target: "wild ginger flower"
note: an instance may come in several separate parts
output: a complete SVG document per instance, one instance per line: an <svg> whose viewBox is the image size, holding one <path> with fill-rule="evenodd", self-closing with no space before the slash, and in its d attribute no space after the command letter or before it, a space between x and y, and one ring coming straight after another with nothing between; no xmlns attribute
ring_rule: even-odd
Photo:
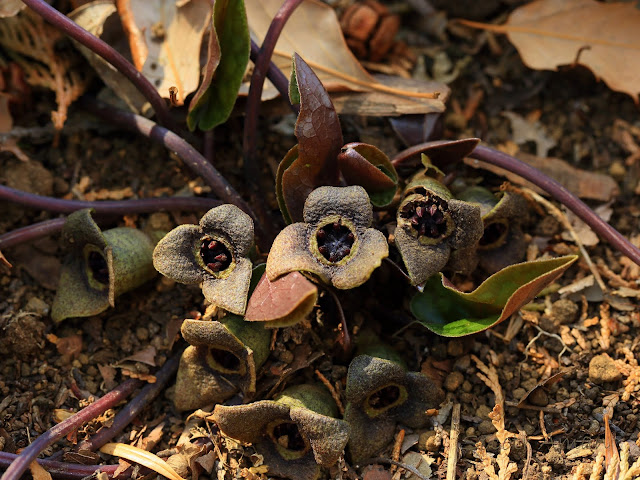
<svg viewBox="0 0 640 480"><path fill-rule="evenodd" d="M409 276L414 284L422 284L431 276L445 267L453 250L469 248L476 245L483 233L483 225L479 206L474 204L454 199L448 189L442 184L434 179L421 175L411 182L405 191L406 195L398 209L395 242L405 264Z"/></svg>
<svg viewBox="0 0 640 480"><path fill-rule="evenodd" d="M305 202L303 213L304 222L295 223L286 227L275 239L267 260L266 273L270 281L294 270L313 274L323 282L341 289L354 288L364 283L388 254L388 245L383 233L370 227L373 216L369 198L365 190L361 186L339 187L323 186L311 192Z"/></svg>
<svg viewBox="0 0 640 480"><path fill-rule="evenodd" d="M402 366L393 361L367 355L358 355L350 364L347 376L346 393L347 404L344 419L349 424L350 434L348 449L354 463L374 455L392 440L398 422L412 428L423 428L429 420L425 410L437 407L444 398L444 393L427 377L417 372L406 372Z"/></svg>
<svg viewBox="0 0 640 480"><path fill-rule="evenodd" d="M180 225L168 233L158 244L153 253L153 265L160 273L180 283L189 284L200 284L205 298L212 303L234 314L243 315L245 311L252 269L251 261L246 257L254 244L254 228L252 219L237 207L229 203L210 210L202 217L198 225Z"/></svg>
<svg viewBox="0 0 640 480"><path fill-rule="evenodd" d="M296 385L285 390L273 400L263 400L244 405L231 406L217 405L211 417L216 423L223 434L244 443L252 443L259 454L264 455L264 463L269 466L269 473L295 480L316 480L320 474L320 466L327 467L334 465L338 460L347 442L349 429L346 422L335 418L337 411L334 401L326 389L313 385Z"/></svg>

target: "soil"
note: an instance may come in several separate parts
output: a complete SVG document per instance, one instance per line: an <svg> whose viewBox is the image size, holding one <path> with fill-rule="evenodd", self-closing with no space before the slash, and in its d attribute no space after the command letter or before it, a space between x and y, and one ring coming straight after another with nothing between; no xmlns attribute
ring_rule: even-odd
<svg viewBox="0 0 640 480"><path fill-rule="evenodd" d="M631 462L640 456L638 378L640 311L637 305L640 269L603 242L586 247L607 290L579 284L593 272L581 259L551 288L510 320L485 332L462 339L441 338L412 322L405 302L407 287L398 284L391 270L382 266L367 284L340 296L352 334L365 325L380 331L403 356L411 370L427 373L441 385L447 396L434 425L419 431L404 428L404 442L399 454L391 443L380 455L379 466L355 470L344 460L326 478L419 478L405 470L389 466L388 458L412 465L429 464L432 478L447 477L452 406L460 404L457 478L489 479L482 462L499 454L502 446L489 414L497 403L496 392L482 380L477 359L495 370L504 399L505 430L514 434L509 457L516 465L515 479L586 478L597 465L608 428L619 446L628 442ZM0 450L15 454L60 420L63 411L74 413L130 376L147 378L184 344L176 335L181 320L204 314L206 306L198 287L178 284L160 277L116 299L116 307L94 317L71 319L55 324L49 316L61 263L58 234L3 251L14 267L0 274ZM470 32L466 36L448 35L436 45L452 59L471 58L451 85L450 108L443 117L443 139L479 137L490 146L512 147L513 135L505 110L537 120L555 144L547 155L562 158L577 168L612 175L620 187L609 223L638 243L640 204L638 200L639 163L624 163L630 153L614 131L621 120L637 127L637 106L631 97L612 91L579 66L556 72L533 71L524 66L514 48L503 38L492 39L502 52L494 54L482 33ZM8 153L0 153L0 179L3 184L39 194L82 199L121 191L129 186L138 198L179 193L207 196L209 190L183 166L180 160L149 140L96 120L74 107L64 130L35 143L25 138L20 144L32 161L22 163ZM316 369L332 382L344 403L344 386L349 359L340 355L338 319L332 300L323 295L308 322L277 331L270 358L258 374L258 400L274 396L273 386L287 366L299 365L279 387L318 380ZM170 385L114 441L140 445L160 424L162 433L152 450L166 457L185 429L188 413L174 410ZM292 134L281 132L292 117L268 117L260 122L264 196L268 208L277 215L273 168L296 141ZM210 432L218 454L211 478L267 478L260 466L253 449L222 441L213 424L203 425L203 432ZM241 162L241 118L235 117L215 132L215 165L244 195ZM531 245L544 245L553 254L579 253L559 222L544 210L532 211L532 219L524 228ZM342 118L346 140L385 138L382 147L389 156L405 148L384 119ZM2 201L0 205L0 234L57 216ZM108 220L102 226L128 225L143 228L151 221L169 226L197 222L204 211L175 214L134 215ZM16 126L44 126L55 101L46 91L33 91L31 101L36 107L13 117ZM108 413L45 450L43 457L72 451L76 443L90 436L111 417ZM410 45L422 50L429 70L429 49L436 42L406 18L401 33ZM461 167L458 176L496 187L505 179L483 171ZM151 362L122 361L153 346ZM455 278L458 285L470 291L481 278ZM484 95L467 117L459 113L477 99L477 91ZM526 142L521 151L536 154L536 142Z"/></svg>

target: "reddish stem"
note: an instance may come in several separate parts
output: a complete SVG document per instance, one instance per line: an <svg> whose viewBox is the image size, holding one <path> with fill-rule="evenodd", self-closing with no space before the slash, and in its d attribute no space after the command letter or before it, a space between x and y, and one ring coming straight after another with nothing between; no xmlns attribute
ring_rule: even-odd
<svg viewBox="0 0 640 480"><path fill-rule="evenodd" d="M151 213L159 211L207 210L221 204L220 200L198 197L169 197L125 200L121 201L90 201L68 200L34 194L0 185L0 199L37 209L61 213L70 213L85 208L93 208L97 214L103 214L122 215L136 213Z"/></svg>
<svg viewBox="0 0 640 480"><path fill-rule="evenodd" d="M14 230L4 234L0 235L0 249L10 248L17 245L35 240L39 238L59 232L62 228L67 218L56 218L58 219L47 220Z"/></svg>
<svg viewBox="0 0 640 480"><path fill-rule="evenodd" d="M1 480L18 480L26 472L30 465L42 451L70 432L78 428L83 424L93 419L107 410L107 409L112 408L127 397L137 388L143 383L139 380L135 379L129 379L124 382L92 404L86 407L70 417L54 426L38 437L27 447L17 457L9 466L1 478Z"/></svg>
<svg viewBox="0 0 640 480"><path fill-rule="evenodd" d="M166 102L158 93L155 87L124 57L109 45L84 29L43 0L22 0L26 5L40 15L45 20L69 36L88 48L111 64L131 82L151 104L161 123L170 127L174 127Z"/></svg>
<svg viewBox="0 0 640 480"><path fill-rule="evenodd" d="M605 239L613 246L640 266L640 250L632 244L618 231L602 219L586 204L557 181L549 177L533 167L507 154L488 147L478 145L469 156L505 169L522 177L544 190L569 209L592 228L598 235Z"/></svg>
<svg viewBox="0 0 640 480"><path fill-rule="evenodd" d="M254 69L252 75L247 99L245 121L243 136L243 152L245 180L255 183L259 177L259 170L256 160L257 134L258 130L257 126L264 83L269 68L271 64L271 59L278 39L287 21L295 10L302 2L302 0L285 0L271 22L260 49L254 57Z"/></svg>
<svg viewBox="0 0 640 480"><path fill-rule="evenodd" d="M89 440L83 442L76 448L79 449L94 451L110 441L124 429L140 412L145 407L156 397L174 375L178 368L182 350L172 356L155 375L156 379L155 383L150 383L143 387L139 394L120 411L115 417L112 424L109 428L103 428Z"/></svg>
<svg viewBox="0 0 640 480"><path fill-rule="evenodd" d="M36 461L54 477L64 479L80 479L91 476L98 470L106 473L111 478L120 465L86 465L74 464L49 460L37 459ZM0 451L0 468L6 468L20 456L18 455Z"/></svg>

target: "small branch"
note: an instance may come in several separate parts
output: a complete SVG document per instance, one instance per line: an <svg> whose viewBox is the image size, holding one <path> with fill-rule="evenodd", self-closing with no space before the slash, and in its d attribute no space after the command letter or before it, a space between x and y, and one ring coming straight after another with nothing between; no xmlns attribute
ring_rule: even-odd
<svg viewBox="0 0 640 480"><path fill-rule="evenodd" d="M54 426L38 437L27 447L22 452L9 466L1 478L1 480L18 480L25 473L32 461L34 461L42 451L70 432L78 428L83 424L91 420L108 409L113 407L128 396L143 383L139 380L135 379L129 379L124 382L92 404L86 407L70 417Z"/></svg>
<svg viewBox="0 0 640 480"><path fill-rule="evenodd" d="M81 479L92 476L98 470L107 474L111 478L115 472L119 467L119 465L84 465L53 461L49 460L37 459L36 461L50 473L54 478L71 479ZM18 455L0 451L0 468L6 468L20 456ZM117 477L121 479L125 477Z"/></svg>
<svg viewBox="0 0 640 480"><path fill-rule="evenodd" d="M509 155L485 146L478 145L469 156L505 169L518 175L531 182L544 190L559 202L563 204L594 230L599 236L607 240L610 244L632 260L636 264L640 265L640 250L632 244L617 230L603 220L583 202L558 182L544 174L535 168Z"/></svg>
<svg viewBox="0 0 640 480"><path fill-rule="evenodd" d="M341 303L338 296L332 287L327 286L325 289L329 294L331 296L337 311L340 322L342 326L342 336L340 342L342 344L343 352L348 355L352 348L352 344L347 322L344 313Z"/></svg>
<svg viewBox="0 0 640 480"><path fill-rule="evenodd" d="M60 232L67 218L57 218L40 222L24 227L0 235L0 249L10 248L17 245L35 240L39 238Z"/></svg>
<svg viewBox="0 0 640 480"><path fill-rule="evenodd" d="M449 439L449 450L447 462L447 469L446 480L455 480L458 456L458 441L460 426L460 421L461 407L459 403L454 404L452 412L451 427Z"/></svg>
<svg viewBox="0 0 640 480"><path fill-rule="evenodd" d="M256 184L259 177L259 169L256 163L256 151L258 126L257 126L264 83L274 50L278 39L287 21L303 0L285 0L271 22L260 49L254 57L254 68L250 83L246 106L246 111L243 135L243 155L245 180Z"/></svg>
<svg viewBox="0 0 640 480"><path fill-rule="evenodd" d="M221 204L220 200L197 197L168 197L141 199L133 199L118 201L90 201L68 200L34 194L0 185L0 199L19 204L26 207L60 213L70 213L85 208L93 208L97 214L110 215L122 215L136 213L150 213L162 211L207 210Z"/></svg>
<svg viewBox="0 0 640 480"><path fill-rule="evenodd" d="M177 371L182 353L182 350L172 356L161 368L155 375L156 379L155 383L147 384L134 399L130 402L116 415L112 424L109 428L103 428L89 440L83 442L76 448L79 450L97 450L105 444L109 442L125 428L140 412L145 407L158 395Z"/></svg>
<svg viewBox="0 0 640 480"><path fill-rule="evenodd" d="M112 65L132 83L150 103L162 124L173 127L173 125L166 102L158 93L155 87L127 60L119 53L109 45L84 29L43 0L22 0L26 5L40 15L48 22L104 59Z"/></svg>

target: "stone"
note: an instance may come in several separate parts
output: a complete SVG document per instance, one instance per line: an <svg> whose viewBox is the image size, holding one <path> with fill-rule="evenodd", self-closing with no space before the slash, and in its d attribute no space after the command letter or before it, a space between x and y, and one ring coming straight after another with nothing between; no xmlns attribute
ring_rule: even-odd
<svg viewBox="0 0 640 480"><path fill-rule="evenodd" d="M464 377L462 373L458 371L452 371L446 378L444 382L444 386L447 391L451 392L455 392L461 386L464 381Z"/></svg>
<svg viewBox="0 0 640 480"><path fill-rule="evenodd" d="M617 368L614 360L607 354L603 353L604 354L597 355L592 358L589 364L589 379L596 384L600 384L619 381L622 377L622 373Z"/></svg>

